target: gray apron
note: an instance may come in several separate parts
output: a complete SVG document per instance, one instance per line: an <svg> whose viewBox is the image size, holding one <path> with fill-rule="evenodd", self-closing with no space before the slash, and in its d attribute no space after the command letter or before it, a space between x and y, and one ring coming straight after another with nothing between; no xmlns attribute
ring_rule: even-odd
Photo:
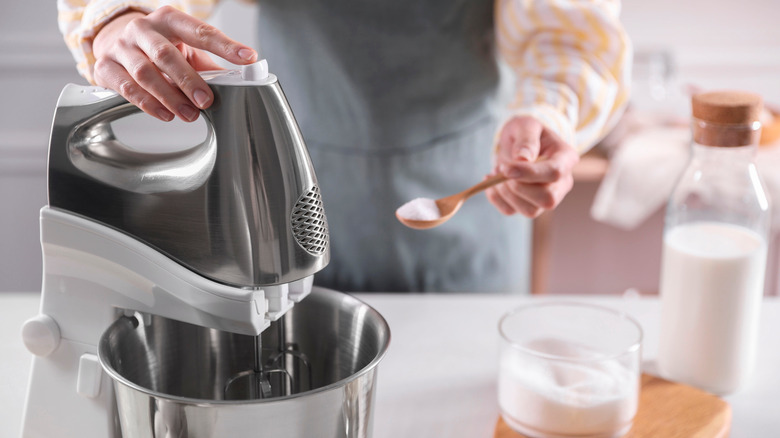
<svg viewBox="0 0 780 438"><path fill-rule="evenodd" d="M260 53L268 60L271 72L277 74L303 132L319 181L330 229L331 263L315 277L315 284L343 291L528 292L529 282L530 221L519 217L504 218L481 194L468 201L454 218L438 228L422 231L405 228L394 217L395 208L417 197L437 198L458 192L479 181L491 170L491 150L496 127L495 104L499 80L493 45L493 0L260 0Z"/></svg>

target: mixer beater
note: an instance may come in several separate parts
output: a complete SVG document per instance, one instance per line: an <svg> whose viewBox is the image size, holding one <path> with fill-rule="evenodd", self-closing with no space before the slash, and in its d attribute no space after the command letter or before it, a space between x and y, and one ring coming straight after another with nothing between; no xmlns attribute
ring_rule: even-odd
<svg viewBox="0 0 780 438"><path fill-rule="evenodd" d="M283 315L273 327L276 328L277 343L275 347L263 348L262 335L256 336L254 342L253 368L237 373L226 381L224 392L225 400L241 400L264 399L300 393L312 389L312 373L310 361L304 353L300 351L297 344L286 341L286 319Z"/></svg>

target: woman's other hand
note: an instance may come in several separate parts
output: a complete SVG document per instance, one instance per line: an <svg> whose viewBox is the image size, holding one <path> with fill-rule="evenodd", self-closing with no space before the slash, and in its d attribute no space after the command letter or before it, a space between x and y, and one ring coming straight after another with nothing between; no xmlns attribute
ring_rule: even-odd
<svg viewBox="0 0 780 438"><path fill-rule="evenodd" d="M579 159L579 154L575 149L531 116L517 116L506 122L499 135L494 173L501 173L512 179L506 182L489 189L486 194L491 203L502 213L506 215L521 214L530 218L535 218L545 211L555 208L572 188L573 184L572 169Z"/></svg>

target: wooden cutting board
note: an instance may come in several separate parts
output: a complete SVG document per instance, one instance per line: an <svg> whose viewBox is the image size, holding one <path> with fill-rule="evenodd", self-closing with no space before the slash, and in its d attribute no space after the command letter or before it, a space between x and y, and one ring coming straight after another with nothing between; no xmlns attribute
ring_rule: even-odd
<svg viewBox="0 0 780 438"><path fill-rule="evenodd" d="M729 434L731 423L731 409L727 402L713 395L689 386L671 382L655 376L643 374L639 404L633 427L623 438L726 438ZM494 436L496 438L525 438L525 436L514 431L499 417Z"/></svg>

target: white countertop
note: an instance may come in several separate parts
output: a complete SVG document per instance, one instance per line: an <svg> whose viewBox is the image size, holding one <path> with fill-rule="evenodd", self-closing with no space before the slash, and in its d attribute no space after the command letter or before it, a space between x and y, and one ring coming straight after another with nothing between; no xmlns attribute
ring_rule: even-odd
<svg viewBox="0 0 780 438"><path fill-rule="evenodd" d="M388 321L392 334L391 344L385 360L379 364L373 438L426 438L430 437L465 438L491 438L498 415L495 388L498 344L497 321L503 313L530 300L549 299L597 303L627 312L639 321L645 332L643 351L645 371L653 372L653 360L657 352L659 305L657 298L587 297L531 297L488 295L441 295L357 294L360 298L377 309ZM765 298L762 311L760 349L753 381L740 392L726 398L733 408L732 438L780 437L780 297ZM0 437L18 438L31 356L24 347L19 333L23 321L38 312L39 293L0 293L0 373L3 377L0 393Z"/></svg>

